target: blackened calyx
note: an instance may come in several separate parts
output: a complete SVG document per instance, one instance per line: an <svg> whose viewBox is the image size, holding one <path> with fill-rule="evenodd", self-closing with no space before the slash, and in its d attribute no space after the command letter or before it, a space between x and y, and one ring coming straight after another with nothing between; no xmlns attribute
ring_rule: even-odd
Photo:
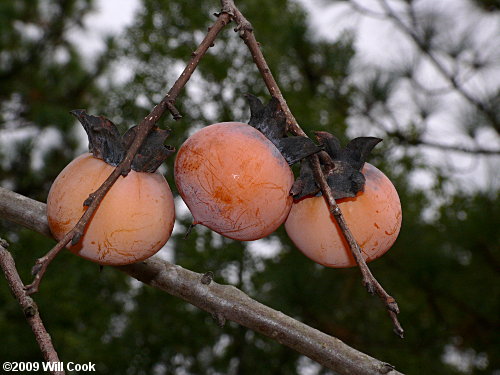
<svg viewBox="0 0 500 375"><path fill-rule="evenodd" d="M100 159L111 165L115 166L118 165L125 155L125 151L121 143L121 136L116 126L109 120L104 117L88 115L85 110L78 109L69 112L79 120L88 136L89 144L89 150L95 157Z"/></svg>
<svg viewBox="0 0 500 375"><path fill-rule="evenodd" d="M108 119L102 116L95 116L87 114L85 110L78 109L69 112L81 122L88 136L89 142L89 150L95 157L100 159L113 166L117 166L122 161L134 139L137 131L137 127L131 127L122 137L116 126ZM131 168L136 171L141 172L154 172L168 156L176 151L173 147L164 145L164 142L170 133L170 131L154 127L149 133L132 162Z"/></svg>
<svg viewBox="0 0 500 375"><path fill-rule="evenodd" d="M330 188L335 199L339 199L349 197L354 197L359 192L364 190L365 178L361 171L367 158L372 150L381 140L380 138L370 137L359 137L350 141L345 148L341 147L340 142L336 137L327 132L315 132L316 136L320 144L324 146L324 151L320 155L320 161L323 172ZM300 175L293 185L291 192L295 199L299 199L306 196L315 195L320 192L320 187L316 184L310 164L308 160L303 160L301 164Z"/></svg>
<svg viewBox="0 0 500 375"><path fill-rule="evenodd" d="M133 170L152 173L156 171L162 163L167 157L175 152L175 148L164 144L166 138L170 135L171 130L161 129L155 126L148 134L144 142L135 156L132 163L131 167ZM137 126L134 126L125 133L122 138L122 142L125 148L128 149L132 143L137 133Z"/></svg>
<svg viewBox="0 0 500 375"><path fill-rule="evenodd" d="M290 166L305 158L322 150L322 148L317 146L311 139L301 136L287 136L286 131L286 117L280 106L278 99L273 96L266 106L256 97L247 93L246 97L250 107L251 117L248 123L262 133L273 143L283 156Z"/></svg>

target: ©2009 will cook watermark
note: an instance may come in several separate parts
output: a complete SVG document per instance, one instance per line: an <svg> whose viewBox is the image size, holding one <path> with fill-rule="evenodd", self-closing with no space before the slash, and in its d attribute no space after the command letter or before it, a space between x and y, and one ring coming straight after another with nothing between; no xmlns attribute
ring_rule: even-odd
<svg viewBox="0 0 500 375"><path fill-rule="evenodd" d="M96 372L96 364L90 362L86 363L64 362L9 362L7 361L2 363L2 367L3 371L8 372L20 372L20 373L40 371L48 372L63 371L73 372L73 371L82 373L89 372Z"/></svg>

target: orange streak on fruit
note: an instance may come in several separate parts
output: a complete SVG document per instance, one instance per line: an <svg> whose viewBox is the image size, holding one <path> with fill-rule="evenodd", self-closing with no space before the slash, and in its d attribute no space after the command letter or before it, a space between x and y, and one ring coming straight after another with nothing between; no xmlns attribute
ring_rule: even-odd
<svg viewBox="0 0 500 375"><path fill-rule="evenodd" d="M233 122L210 125L202 129L189 138L178 151L175 163L175 179L179 192L189 208L194 218L194 222L202 224L227 237L239 240L253 240L264 237L276 230L285 220L291 207L292 199L289 192L293 183L293 174L285 160L273 144L257 130L246 124Z"/></svg>

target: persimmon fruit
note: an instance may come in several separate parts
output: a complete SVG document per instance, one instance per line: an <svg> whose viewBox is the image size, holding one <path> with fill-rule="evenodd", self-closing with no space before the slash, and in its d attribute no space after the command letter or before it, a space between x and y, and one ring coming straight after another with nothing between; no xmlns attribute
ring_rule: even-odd
<svg viewBox="0 0 500 375"><path fill-rule="evenodd" d="M247 241L263 238L273 232L284 222L291 208L293 199L289 192L294 182L294 176L287 162L275 145L258 130L247 124L236 122L226 122L206 126L189 137L177 152L174 171L176 185L181 196L192 213L195 224L201 224L231 239Z"/></svg>
<svg viewBox="0 0 500 375"><path fill-rule="evenodd" d="M388 251L394 243L400 231L402 216L401 204L395 187L385 174L369 163L365 163L361 172L365 178L364 191L359 191L356 196L336 200L341 211L355 239L359 245L366 263L378 258ZM339 268L357 266L348 245L335 219L329 211L327 203L322 196L309 196L295 202L285 223L285 228L288 235L297 248L313 261L328 267Z"/></svg>
<svg viewBox="0 0 500 375"><path fill-rule="evenodd" d="M72 252L86 259L105 265L121 265L136 262L147 258L154 254L166 243L172 232L174 221L174 203L172 193L162 174L130 171L127 177L120 177L103 199L87 227L81 240L76 245L68 247ZM47 201L47 212L49 226L54 237L59 240L76 224L87 208L81 204L90 194L99 188L112 171L114 167L101 160L94 157L89 152L78 157L65 167L55 180L50 190Z"/></svg>
<svg viewBox="0 0 500 375"><path fill-rule="evenodd" d="M67 244L69 250L84 258L103 265L123 265L143 260L151 256L161 249L171 235L175 219L174 200L169 186L165 179L156 169L172 150L162 145L168 131L157 129L148 136L133 162L132 169L126 177L121 175L102 200L90 220L80 240L75 245ZM99 188L123 157L129 141L133 138L130 132L121 137L114 124L102 117L90 116L81 110L71 112L81 121L89 135L90 148L92 152L81 155L68 164L60 173L51 186L47 201L47 214L49 227L54 237L59 240L75 226L87 208L83 204L91 194Z"/></svg>

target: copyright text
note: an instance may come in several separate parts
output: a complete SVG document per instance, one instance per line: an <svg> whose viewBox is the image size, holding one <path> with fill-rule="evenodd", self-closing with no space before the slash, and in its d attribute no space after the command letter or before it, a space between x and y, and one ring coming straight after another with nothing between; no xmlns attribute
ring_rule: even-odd
<svg viewBox="0 0 500 375"><path fill-rule="evenodd" d="M47 372L64 371L73 372L71 371L84 372L96 372L95 364L90 362L86 363L64 362L3 362L2 367L3 371L8 372L21 372L42 371Z"/></svg>

